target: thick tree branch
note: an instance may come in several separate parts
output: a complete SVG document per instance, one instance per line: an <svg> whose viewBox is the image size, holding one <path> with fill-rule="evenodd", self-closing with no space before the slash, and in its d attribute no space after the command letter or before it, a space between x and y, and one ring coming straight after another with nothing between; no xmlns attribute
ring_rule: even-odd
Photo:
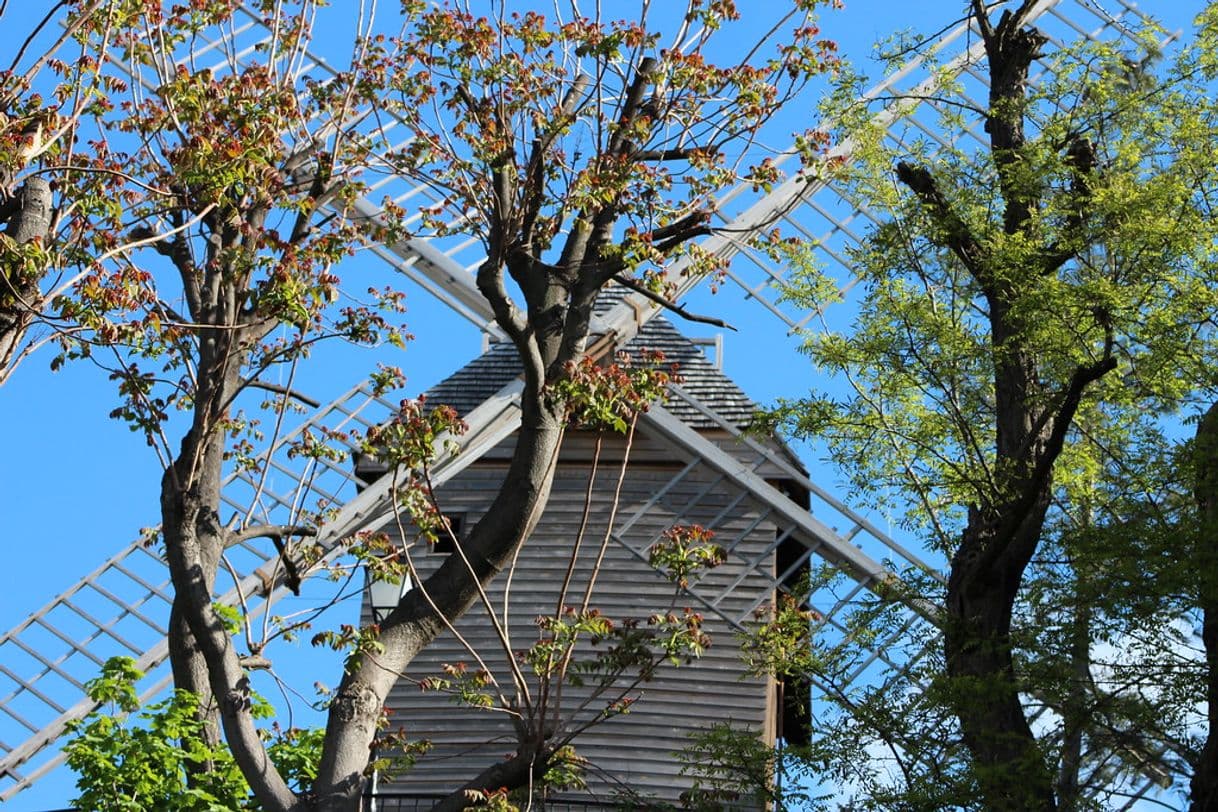
<svg viewBox="0 0 1218 812"><path fill-rule="evenodd" d="M1011 539L1016 536L1024 520L1032 510L1034 504L1044 498L1052 480L1053 469L1063 449L1066 437L1088 386L1116 368L1118 363L1112 352L1114 344L1113 336L1108 332L1102 357L1094 363L1078 367L1073 374L1052 417L1048 435L1036 455L1033 468L1026 480L1021 484L1018 498L1003 506L1002 514L1007 520L986 549L981 560L980 568L989 568L999 557L1008 553ZM1039 533L1031 540L1039 541Z"/></svg>
<svg viewBox="0 0 1218 812"><path fill-rule="evenodd" d="M281 541L286 537L308 537L317 535L317 529L312 527L295 525L255 525L245 529L231 531L227 533L224 543L225 548L231 547L242 542L258 538L269 538Z"/></svg>
<svg viewBox="0 0 1218 812"><path fill-rule="evenodd" d="M991 44L994 37L994 30L989 18L989 13L987 9L985 0L971 0L972 11L973 17L979 29L988 52L991 48Z"/></svg>
<svg viewBox="0 0 1218 812"><path fill-rule="evenodd" d="M969 228L954 210L951 204L938 187L933 175L926 167L913 165L903 161L896 164L897 178L912 191L930 211L934 220L941 230L944 243L960 260L983 287L988 288L990 282L986 268L986 252L975 238Z"/></svg>
<svg viewBox="0 0 1218 812"><path fill-rule="evenodd" d="M38 315L46 299L42 293L41 284L47 269L44 263L35 268L28 269L19 260L0 270L0 384L4 381L22 355L21 347L31 324ZM52 226L52 209L53 199L49 182L43 178L35 176L27 179L13 199L14 206L5 228L5 234L17 244L44 243L49 237Z"/></svg>
<svg viewBox="0 0 1218 812"><path fill-rule="evenodd" d="M640 115L646 115L643 109L646 94L658 65L654 58L647 57L641 60L634 79L626 94L616 128L610 138L606 153L606 160L632 160L636 146L629 136ZM616 197L612 202L604 206L591 218L591 229L583 256L599 260L604 246L608 245L612 237L613 228L620 216L620 201Z"/></svg>
<svg viewBox="0 0 1218 812"><path fill-rule="evenodd" d="M176 234L172 240L163 239L147 226L140 226L130 231L130 237L136 241L153 241L149 244L156 252L169 258L177 271L182 283L188 310L192 320L199 322L205 321L200 285L192 248L187 238L181 232L187 222L181 210L175 210L172 217Z"/></svg>
<svg viewBox="0 0 1218 812"><path fill-rule="evenodd" d="M504 761L495 763L485 768L476 776L434 806L431 812L461 812L474 803L478 793L497 790L501 788L512 790L527 786L530 779L537 780L541 778L549 766L548 758L540 755L532 756L516 755Z"/></svg>
<svg viewBox="0 0 1218 812"><path fill-rule="evenodd" d="M397 678L419 651L447 628L445 624L460 616L478 598L476 579L485 584L503 569L536 525L549 494L565 423L565 413L547 404L537 391L522 398L521 426L506 477L492 504L462 545L468 564L456 555L449 556L420 586L407 594L380 627L383 652L356 652L352 657L330 708L322 759L315 787L320 809L348 809L358 796L361 778L385 698Z"/></svg>
<svg viewBox="0 0 1218 812"><path fill-rule="evenodd" d="M1055 272L1076 255L1085 235L1087 209L1092 200L1091 174L1095 169L1098 162L1093 143L1086 136L1072 135L1067 143L1065 162L1071 173L1071 187L1067 197L1069 208L1063 228L1064 237L1042 252L1042 273L1046 276Z"/></svg>
<svg viewBox="0 0 1218 812"><path fill-rule="evenodd" d="M479 290L491 306L497 322L518 345L526 339L527 325L523 315L511 300L504 285L500 260L492 255L481 264L476 275L476 283Z"/></svg>
<svg viewBox="0 0 1218 812"><path fill-rule="evenodd" d="M26 244L36 239L45 241L50 229L52 213L52 194L50 183L42 176L33 176L27 179L15 197L18 203L16 211L10 216L5 232L10 237L18 244Z"/></svg>
<svg viewBox="0 0 1218 812"><path fill-rule="evenodd" d="M302 579L297 563L288 553L284 542L284 538L317 536L317 530L311 527L290 525L259 525L237 531L229 531L223 545L225 549L255 538L271 538L284 568L284 584L290 588L294 595L299 596ZM271 584L264 584L265 590L269 595Z"/></svg>
<svg viewBox="0 0 1218 812"><path fill-rule="evenodd" d="M520 234L522 246L527 250L533 250L539 236L535 231L546 196L545 191L545 158L551 146L573 121L581 100L585 97L592 80L587 74L581 74L575 80L555 111L555 119L544 136L534 139L526 166L526 194L523 202Z"/></svg>
<svg viewBox="0 0 1218 812"><path fill-rule="evenodd" d="M643 106L647 89L650 84L658 64L654 57L645 57L640 62L634 79L626 94L618 121L618 125L608 144L608 154L625 157L633 153L633 147L628 134Z"/></svg>

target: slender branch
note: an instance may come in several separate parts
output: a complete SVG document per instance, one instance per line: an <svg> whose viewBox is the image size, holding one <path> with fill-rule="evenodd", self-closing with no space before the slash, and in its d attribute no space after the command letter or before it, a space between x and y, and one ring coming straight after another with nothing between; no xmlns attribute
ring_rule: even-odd
<svg viewBox="0 0 1218 812"><path fill-rule="evenodd" d="M248 379L241 381L241 386L261 389L290 397L314 409L320 408L321 404L320 402L300 392L281 385L268 382L258 379Z"/></svg>
<svg viewBox="0 0 1218 812"><path fill-rule="evenodd" d="M244 529L229 531L225 539L224 546L228 548L249 540L259 538L269 538L281 540L285 537L292 537L296 536L307 537L317 536L317 528L294 525L257 525Z"/></svg>
<svg viewBox="0 0 1218 812"><path fill-rule="evenodd" d="M989 12L985 4L985 0L971 0L972 10L972 14L977 24L988 52L992 51L992 44L995 33L989 18Z"/></svg>
<svg viewBox="0 0 1218 812"><path fill-rule="evenodd" d="M260 525L249 528L227 532L223 547L228 548L254 538L271 538L285 570L284 583L292 590L293 594L299 596L302 579L298 566L286 549L284 537L303 536L317 536L317 529L308 527L291 525ZM267 588L267 595L271 591Z"/></svg>
<svg viewBox="0 0 1218 812"><path fill-rule="evenodd" d="M644 296L656 304L688 321L707 324L729 330L736 331L734 326L718 318L691 313L682 306L669 300L647 288L643 285L621 274L615 274L612 279L622 285Z"/></svg>
<svg viewBox="0 0 1218 812"><path fill-rule="evenodd" d="M653 161L657 162L680 161L687 160L696 150L692 148L669 148L660 150L641 150L634 153L633 158L638 161Z"/></svg>
<svg viewBox="0 0 1218 812"><path fill-rule="evenodd" d="M520 232L524 246L532 246L537 238L534 232L545 199L544 162L546 152L562 132L573 120L580 101L586 96L591 80L586 74L580 74L562 100L556 112L556 119L545 136L534 140L526 168L526 195L522 206L523 214Z"/></svg>

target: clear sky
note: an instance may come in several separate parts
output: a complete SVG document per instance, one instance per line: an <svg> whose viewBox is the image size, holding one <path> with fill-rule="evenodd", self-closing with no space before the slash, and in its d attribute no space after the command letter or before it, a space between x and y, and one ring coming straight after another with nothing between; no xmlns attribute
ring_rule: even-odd
<svg viewBox="0 0 1218 812"><path fill-rule="evenodd" d="M49 352L30 359L0 394L0 425L7 427L6 452L0 464L0 532L10 564L0 570L0 629L8 629L74 583L158 519L159 467L142 440L106 416L115 403L113 384L89 364L70 364L57 374L48 372ZM816 385L810 366L794 352L795 342L779 324L729 286L714 299L698 294L696 310L716 312L741 329L724 334L724 370L760 403L802 394ZM387 349L382 360L406 370L409 391L415 394L459 367L480 352L480 336L462 320L451 317L425 293L409 288L407 322L417 338L404 351ZM894 0L847 0L845 11L824 13L824 35L838 40L847 58L866 64L874 42L900 28L913 26L924 32L937 32L962 16L964 0L901 2ZM369 364L353 370L338 354L317 359L298 386L324 402L357 382ZM64 808L73 796L72 777L61 769L5 806L12 812ZM1170 15L1169 28L1183 28L1200 0L1177 0L1147 5L1148 10ZM815 112L809 107L789 111L791 131L815 125ZM364 263L379 263L373 255L363 254L343 267L344 274L360 274ZM608 14L627 13L637 2L605 2ZM8 11L2 25L20 30L20 12ZM814 475L833 483L832 474L814 466ZM315 678L336 681L332 667ZM703 336L714 332L700 326L686 331ZM322 14L341 13L344 3L336 3ZM1106 0L1098 5L1119 6L1119 0ZM751 4L740 3L746 15Z"/></svg>

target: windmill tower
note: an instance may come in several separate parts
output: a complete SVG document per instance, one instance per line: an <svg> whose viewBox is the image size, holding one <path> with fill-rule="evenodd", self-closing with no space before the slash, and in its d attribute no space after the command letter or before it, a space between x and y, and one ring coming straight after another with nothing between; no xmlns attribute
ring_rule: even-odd
<svg viewBox="0 0 1218 812"><path fill-rule="evenodd" d="M822 635L845 637L845 615L856 596L883 587L895 574L911 568L933 571L933 567L818 485L782 449L743 435L739 426L693 392L675 389L671 408L656 408L642 420L649 442L662 443L682 466L652 488L676 494L692 480L759 522L770 544L787 539L800 551L781 562L741 544L737 576L692 584L690 595L727 630L740 628L757 606L802 568L822 565L840 572L848 587L800 596L822 617ZM163 564L152 549L133 542L0 638L0 798L9 798L41 777L62 760L53 746L67 724L90 710L81 688L108 656L130 654L150 675L143 692L150 697L167 685L165 631L170 594ZM322 428L362 429L385 421L395 404L359 384L300 422L294 429L262 453L267 467L343 506L318 538L332 548L355 531L383 526L388 520L389 482L381 479L358 491L359 479L347 466L322 460L303 460L288 454L291 439ZM784 230L815 240L822 259L839 272L843 290L852 284L847 252L884 215L863 209L833 188L796 175L766 195L745 187L725 190L718 203L724 229L736 233L780 222ZM413 240L374 248L378 255L478 328L493 332L491 316L468 271L478 263L477 246L471 242L433 243ZM471 431L460 440L461 452L442 459L433 474L437 486L457 486L478 460L490 459L516 427L518 383L508 380L465 415ZM806 326L812 316L779 299L776 289L785 272L768 259L741 249L738 239L710 237L704 248L732 260L728 281L744 295L739 307L760 306L782 333ZM1037 20L1058 37L1126 38L1139 24L1132 6L1118 2L1110 15L1088 0L1045 0L1036 6ZM903 642L920 639L930 621L927 608L914 604L901 608L904 618L888 636L870 642L871 656L861 659L844 683L880 683L901 671L910 655ZM274 552L251 544L233 555L238 583L221 599L265 607L262 586L274 561ZM978 91L981 81L974 67L981 54L978 39L963 25L944 34L939 50L948 69L966 77L965 93ZM619 304L603 312L596 330L624 344L634 338L654 313L648 302L635 300ZM198 56L245 53L267 36L251 11L248 24L194 44ZM929 96L940 76L916 60L871 91L871 95ZM931 138L974 138L975 132L937 133L927 110L904 108L880 114L895 139L916 130ZM242 509L250 489L259 489L270 510L292 511L297 498L290 489L268 490L239 472L230 477L228 496L234 509ZM658 502L638 505L631 527L655 523L655 511L679 512ZM373 192L396 198L418 192L398 177ZM781 479L809 497L811 510L774 486ZM700 432L672 413L682 411L715 426ZM637 539L612 539L623 555L640 553ZM753 572L758 580L746 597L738 572ZM695 281L680 280L681 294L696 296ZM724 452L729 437L749 460ZM365 199L360 213L374 215L379 206ZM325 62L316 60L305 68L325 72ZM847 159L852 146L847 143L837 149Z"/></svg>

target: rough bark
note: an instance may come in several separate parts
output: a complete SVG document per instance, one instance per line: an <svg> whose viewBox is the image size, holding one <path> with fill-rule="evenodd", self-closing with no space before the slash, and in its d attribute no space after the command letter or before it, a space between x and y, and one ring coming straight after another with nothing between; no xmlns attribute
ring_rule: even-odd
<svg viewBox="0 0 1218 812"><path fill-rule="evenodd" d="M1205 744L1196 761L1190 787L1190 812L1218 812L1218 573L1214 570L1218 563L1218 403L1212 405L1198 425L1195 442L1195 494L1199 516L1199 530L1194 562L1201 573L1198 604L1203 616L1202 637L1206 655L1206 697L1208 732Z"/></svg>
<svg viewBox="0 0 1218 812"><path fill-rule="evenodd" d="M219 505L224 447L222 433L214 429L218 404L225 403L238 383L239 363L219 364L215 355L227 352L228 342L213 337L200 342L206 362L200 367L216 370L216 378L202 377L194 423L182 442L178 456L163 475L161 487L162 531L167 552L190 548L198 559L182 565L183 570L194 566L210 601L224 544L225 531L213 506ZM220 714L211 686L208 668L200 644L188 620L190 598L177 588L175 580L175 596L170 616L169 653L175 688L187 690L199 698L199 717L204 724L203 739L211 746L220 742Z"/></svg>
<svg viewBox="0 0 1218 812"><path fill-rule="evenodd" d="M252 703L248 678L241 668L228 631L213 609L204 566L204 550L213 544L211 528L217 526L214 509L205 488L170 488L162 497L163 516L173 522L178 531L172 545L167 544L167 552L176 592L184 597L181 607L191 631L198 642L198 650L207 661L211 692L215 697L226 740L240 769L265 808L273 810L293 810L303 808L268 759L249 711Z"/></svg>
<svg viewBox="0 0 1218 812"><path fill-rule="evenodd" d="M999 542L981 522L971 523L952 562L947 605L949 617L945 645L954 708L960 720L964 740L977 763L979 782L989 807L1002 810L1055 809L1055 804L1049 775L1023 711L1014 674L1010 638L1011 613L1020 578L1035 545L1046 502L1041 502L1019 526L1018 538L988 566L982 562L988 549Z"/></svg>
<svg viewBox="0 0 1218 812"><path fill-rule="evenodd" d="M40 307L40 288L41 272L33 272L20 263L5 261L0 267L0 384L5 380L18 355L26 333ZM51 226L53 197L49 182L40 175L28 179L3 208L8 209L5 234L18 245L25 245L35 241L45 244L48 239Z"/></svg>

